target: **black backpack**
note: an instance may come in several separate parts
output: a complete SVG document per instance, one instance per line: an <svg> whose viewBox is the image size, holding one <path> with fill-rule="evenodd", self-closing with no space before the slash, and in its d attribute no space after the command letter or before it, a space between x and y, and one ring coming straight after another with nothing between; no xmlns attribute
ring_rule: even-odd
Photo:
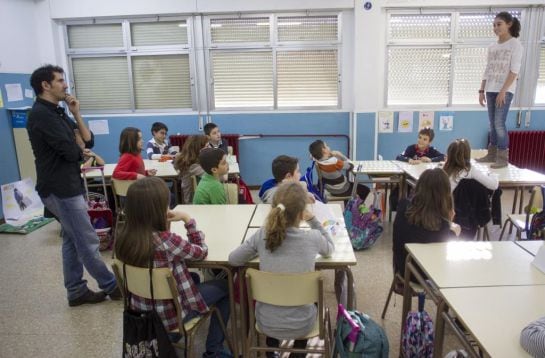
<svg viewBox="0 0 545 358"><path fill-rule="evenodd" d="M539 212L533 215L530 225L527 225L527 231L526 236L528 240L541 240L545 239L545 185L541 185L541 192L544 199L544 205Z"/></svg>

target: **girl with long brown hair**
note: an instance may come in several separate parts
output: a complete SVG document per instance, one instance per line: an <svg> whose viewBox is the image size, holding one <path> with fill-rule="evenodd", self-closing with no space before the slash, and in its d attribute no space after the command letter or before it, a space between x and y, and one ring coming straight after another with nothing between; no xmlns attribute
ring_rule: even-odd
<svg viewBox="0 0 545 358"><path fill-rule="evenodd" d="M126 223L116 238L115 251L117 258L123 262L134 266L147 267L152 263L154 268L167 267L171 269L179 291L179 300L183 310L183 320L186 321L208 311L208 305L215 304L226 325L229 318L229 295L226 280L215 280L199 283L196 275L191 275L187 269L186 260L202 260L208 255L208 249L204 241L204 234L196 229L196 222L186 212L169 210L169 189L162 179L154 177L147 177L133 183L128 189L125 207ZM221 325L216 315L212 315L206 343L206 352L202 357L223 357L223 345L224 337ZM168 332L178 328L174 303L170 300L155 300L155 308ZM151 300L132 294L130 302L131 308L141 311L153 310L153 304ZM184 221L187 232L187 239L169 231L170 221ZM182 338L177 332L170 335L173 342Z"/></svg>
<svg viewBox="0 0 545 358"><path fill-rule="evenodd" d="M194 193L192 180L191 176L201 177L205 172L199 164L199 153L208 144L208 138L203 135L195 135L187 138L187 139L183 145L181 152L176 156L173 163L174 167L179 173L181 180L182 197L183 201L182 204L191 204L192 202Z"/></svg>
<svg viewBox="0 0 545 358"><path fill-rule="evenodd" d="M460 227L452 223L454 215L454 209L449 180L445 172L440 168L426 170L420 177L411 200L405 199L399 202L393 229L393 253L394 271L403 275L406 257L405 244L410 243L423 243L440 242L455 238L459 233Z"/></svg>
<svg viewBox="0 0 545 358"><path fill-rule="evenodd" d="M230 254L229 263L235 266L241 266L259 255L260 261L260 270L271 272L281 272L294 273L314 271L316 255L329 256L334 252L334 244L330 236L313 214L306 209L306 205L309 201L307 191L297 182L287 182L279 185L274 197L271 210L267 218L266 225ZM272 347L279 347L279 339L292 339L296 337L303 337L312 330L317 313L315 305L308 305L292 307L280 307L256 302L256 317L260 330L267 335L267 346ZM296 340L294 344L295 348L306 348L306 340ZM311 230L303 230L299 228L299 223L304 220L310 225ZM277 353L273 352L267 352L267 357L275 357ZM294 357L304 357L304 354L295 354Z"/></svg>

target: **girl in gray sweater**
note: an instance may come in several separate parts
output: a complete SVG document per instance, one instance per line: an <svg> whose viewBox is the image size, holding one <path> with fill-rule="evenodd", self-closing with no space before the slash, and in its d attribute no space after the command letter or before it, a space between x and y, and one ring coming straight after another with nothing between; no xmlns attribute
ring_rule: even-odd
<svg viewBox="0 0 545 358"><path fill-rule="evenodd" d="M317 254L324 256L330 256L334 251L334 244L330 236L313 214L305 209L308 201L308 195L299 183L289 182L279 185L274 197L271 210L267 218L266 225L231 253L229 257L230 264L234 266L241 266L259 255L260 261L260 270L271 272L294 273L310 272L315 270L315 261ZM279 340L287 340L307 335L312 329L316 319L317 309L314 304L290 307L283 307L256 302L255 311L256 320L260 330L267 335L267 346L272 347L279 347ZM306 348L307 340L295 340L294 348ZM311 230L302 230L298 226L303 219L310 225ZM276 352L267 352L267 357L278 357ZM293 354L289 357L304 357L305 354Z"/></svg>

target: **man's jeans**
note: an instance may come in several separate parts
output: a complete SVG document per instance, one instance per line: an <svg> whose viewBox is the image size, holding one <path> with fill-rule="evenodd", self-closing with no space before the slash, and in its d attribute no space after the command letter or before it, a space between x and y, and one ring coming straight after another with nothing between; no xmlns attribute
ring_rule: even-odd
<svg viewBox="0 0 545 358"><path fill-rule="evenodd" d="M497 146L499 150L504 150L508 148L508 140L509 140L506 127L506 121L508 113L513 97L513 93L509 92L506 92L504 105L500 107L496 107L496 99L499 93L495 92L487 92L486 97L489 117L490 133L490 144L493 146Z"/></svg>
<svg viewBox="0 0 545 358"><path fill-rule="evenodd" d="M98 283L99 288L107 293L111 293L116 288L116 281L114 275L108 270L99 253L99 240L89 218L87 205L82 195L65 198L60 198L51 193L48 197L41 198L46 207L60 220L62 227L62 235L63 239L62 252L64 283L67 290L67 300L74 300L87 292L87 281L83 279L83 266Z"/></svg>

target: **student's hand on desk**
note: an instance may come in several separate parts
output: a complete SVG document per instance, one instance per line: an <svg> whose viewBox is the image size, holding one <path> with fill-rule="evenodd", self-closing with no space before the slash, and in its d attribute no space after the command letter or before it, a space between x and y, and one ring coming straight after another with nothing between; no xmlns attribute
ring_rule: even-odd
<svg viewBox="0 0 545 358"><path fill-rule="evenodd" d="M306 209L305 209L303 213L303 220L308 221L314 218L316 216L313 213Z"/></svg>
<svg viewBox="0 0 545 358"><path fill-rule="evenodd" d="M137 180L140 179L142 179L146 177L146 176L141 174L137 174Z"/></svg>
<svg viewBox="0 0 545 358"><path fill-rule="evenodd" d="M421 162L428 163L432 162L430 161L432 160L428 157L424 156L420 158Z"/></svg>
<svg viewBox="0 0 545 358"><path fill-rule="evenodd" d="M409 159L409 164L420 164L421 162L421 160Z"/></svg>
<svg viewBox="0 0 545 358"><path fill-rule="evenodd" d="M157 170L155 169L149 169L148 171L148 175L151 176L155 176L157 172Z"/></svg>
<svg viewBox="0 0 545 358"><path fill-rule="evenodd" d="M65 98L65 101L67 104L71 113L74 114L74 115L79 113L80 109L80 104L78 99L77 101L77 98L69 94L67 94Z"/></svg>
<svg viewBox="0 0 545 358"><path fill-rule="evenodd" d="M461 230L461 226L455 223L451 223L450 228L450 230L454 232L456 236L460 236Z"/></svg>
<svg viewBox="0 0 545 358"><path fill-rule="evenodd" d="M169 222L176 221L182 221L187 224L191 219L191 217L186 213L182 211L173 210L169 210L167 213L167 219Z"/></svg>

